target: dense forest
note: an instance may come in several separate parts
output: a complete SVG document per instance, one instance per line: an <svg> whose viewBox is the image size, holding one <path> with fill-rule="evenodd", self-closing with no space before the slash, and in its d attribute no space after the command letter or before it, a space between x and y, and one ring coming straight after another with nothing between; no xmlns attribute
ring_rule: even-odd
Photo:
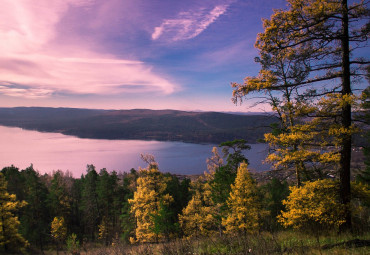
<svg viewBox="0 0 370 255"><path fill-rule="evenodd" d="M249 115L233 114L214 112L191 112L171 110L149 110L145 109L127 110L100 110L65 108L31 107L18 107L14 108L0 108L0 125L19 127L44 132L56 132L83 138L108 139L133 139L148 140L171 141L179 141L197 143L210 143L217 144L227 140L242 139L248 140L251 143L256 143L258 139L262 139L264 133L270 131L270 124L276 122L277 118L272 114L255 114Z"/></svg>
<svg viewBox="0 0 370 255"><path fill-rule="evenodd" d="M152 155L142 155L142 159L148 164L146 168L123 173L109 172L105 169L98 170L92 165L87 165L86 173L79 178L74 178L69 172L55 171L51 174L40 174L31 166L23 170L11 166L3 168L0 173L1 211L1 242L2 252L39 254L63 250L73 254L88 253L95 254L153 254L155 249L134 250L129 253L129 249L139 248L138 244L168 244L176 240L194 240L189 243L172 244L166 249L174 249L172 253L167 253L162 250L157 254L184 254L183 250L197 250L192 242L196 240L212 240L203 238L218 238L214 242L222 242L220 249L231 249L230 254L242 252L245 247L230 243L236 233L239 238L260 233L277 233L286 227L299 229L314 236L335 231L342 222L343 207L338 203L338 181L325 178L311 183L307 175L304 187L297 187L295 178L289 182L269 177L257 183L247 168L247 161L242 152L248 147L243 139L221 144L222 150L225 155L221 155L217 147L213 148L213 156L207 160L208 170L202 176L189 178L160 172L158 165ZM359 182L353 182L353 220L357 234L368 233L369 229L369 166L366 171L360 173L357 178ZM262 253L282 251L277 243L263 248ZM244 243L257 250L256 244ZM366 240L361 240L360 246L368 244Z"/></svg>
<svg viewBox="0 0 370 255"><path fill-rule="evenodd" d="M264 32L258 34L255 46L260 54L255 61L261 66L258 76L247 76L242 84L232 83L234 103L241 103L255 96L270 104L277 119L264 134L263 138L270 148L266 161L272 164L275 172L290 172L290 178L267 178L257 181L250 172L243 151L250 149L245 140L226 139L212 151L214 155L207 160L208 171L196 178L180 178L160 171L160 166L151 155L141 155L148 167L120 174L103 169L98 172L92 164L87 166L86 174L77 179L60 171L42 175L31 167L21 170L13 166L3 168L0 175L0 248L3 253L57 253L62 250L74 254L310 254L368 254L370 243L370 131L370 88L367 83L370 79L369 61L362 55L370 32L368 2L339 0L289 0L286 9L275 10L270 18L263 21ZM354 150L362 151L364 158L356 169L350 164ZM355 148L352 138L362 130L363 148Z"/></svg>

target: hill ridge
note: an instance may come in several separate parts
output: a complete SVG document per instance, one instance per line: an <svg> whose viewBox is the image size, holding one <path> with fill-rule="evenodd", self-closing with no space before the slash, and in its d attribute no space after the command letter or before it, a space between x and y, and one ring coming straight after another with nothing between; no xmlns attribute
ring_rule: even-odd
<svg viewBox="0 0 370 255"><path fill-rule="evenodd" d="M71 108L61 107L57 108L49 107L16 107L10 108L0 107L0 125L17 127L44 132L57 132L82 138L113 139L135 139L144 140L177 141L197 143L219 143L230 140L239 139L244 139L251 143L256 143L259 138L263 138L263 134L269 131L268 126L275 121L272 117L265 114L257 115L242 115L219 112L196 112L166 109L162 110L141 109L121 110L88 109L78 108Z"/></svg>

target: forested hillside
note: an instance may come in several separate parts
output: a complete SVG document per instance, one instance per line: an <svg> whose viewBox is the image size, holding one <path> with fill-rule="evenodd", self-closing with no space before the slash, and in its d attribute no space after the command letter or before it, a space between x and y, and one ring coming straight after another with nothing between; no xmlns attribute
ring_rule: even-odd
<svg viewBox="0 0 370 255"><path fill-rule="evenodd" d="M146 110L142 109L132 110L97 110L62 108L42 108L32 107L28 108L18 107L16 108L0 108L0 125L13 126L46 132L57 132L84 138L111 139L138 139L145 140L178 141L198 143L212 143L217 144L225 141L237 139L244 139L251 143L255 143L258 139L262 139L264 133L270 130L270 124L276 122L276 118L268 115L241 115L212 112L190 112L170 110Z"/></svg>
<svg viewBox="0 0 370 255"><path fill-rule="evenodd" d="M269 19L263 20L263 32L259 33L255 45L259 54L255 59L260 68L258 75L247 76L242 83L232 83L234 103L243 103L258 96L263 104L270 103L275 119L257 115L245 116L208 112L157 111L145 110L113 111L55 108L4 108L0 110L0 124L94 138L116 138L174 140L196 142L222 142L219 147L214 147L210 158L206 159L207 169L204 174L190 179L163 173L152 155L141 155L147 167L121 174L103 169L97 171L93 165L87 165L86 174L77 179L60 171L41 175L31 167L21 170L14 166L5 166L0 174L0 252L43 254L62 250L74 254L315 254L369 254L370 240L370 89L370 62L364 55L370 31L369 1L323 0L288 0L286 9L275 9ZM276 174L266 173L263 178L258 178L250 172L244 151L250 149L248 143L262 137L269 147L267 162L271 163ZM356 134L363 141L363 148L355 147L353 138ZM363 153L363 157L355 157L355 153Z"/></svg>

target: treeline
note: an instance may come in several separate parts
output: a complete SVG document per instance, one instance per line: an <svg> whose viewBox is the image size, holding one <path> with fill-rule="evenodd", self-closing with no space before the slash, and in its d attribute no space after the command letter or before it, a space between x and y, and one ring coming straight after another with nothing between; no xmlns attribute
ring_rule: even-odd
<svg viewBox="0 0 370 255"><path fill-rule="evenodd" d="M255 59L261 66L259 75L246 77L243 84L233 83L233 99L235 103L250 99L255 94L266 97L261 102L270 104L278 119L269 131L264 132L264 141L269 144L270 151L266 160L278 171L294 170L295 182L289 187L288 183L274 179L267 183L258 183L251 177L243 151L249 148L242 139L222 144L225 157L220 156L216 148L208 162L208 173L194 181L185 180L181 181L174 176L161 173L157 164L151 156L142 157L148 164L147 168L120 175L102 170L98 173L92 165L88 166L87 173L78 180L60 172L41 176L31 168L21 171L14 167L4 168L0 180L1 216L0 245L3 250L26 247L28 242L41 249L46 245L53 244L60 248L65 245L77 250L80 245L90 242L109 244L117 242L138 243L160 242L177 238L192 238L228 235L245 237L263 231L276 231L283 227L296 229L314 234L317 238L327 231L340 232L369 232L370 170L370 135L368 129L370 122L370 87L365 88L362 77L370 78L369 61L365 58L357 58L361 53L355 51L367 47L369 9L366 1L360 1L349 4L344 0L327 1L309 0L289 0L285 10L277 8L269 19L264 20L264 31L257 36L256 46L260 55ZM354 182L351 158L353 147L353 137L361 128L365 131L363 136L365 157L364 166ZM210 125L204 125L201 129L208 135ZM158 123L162 127L171 122L161 119ZM141 122L137 127L142 130L147 127ZM222 123L227 126L235 122L230 120ZM205 120L188 123L205 124Z"/></svg>
<svg viewBox="0 0 370 255"><path fill-rule="evenodd" d="M31 166L21 171L13 166L3 168L0 175L1 207L1 226L3 227L0 231L0 249L4 252L24 251L26 247L42 250L52 245L56 248L65 247L67 241L81 244L101 240L102 243L110 244L115 240L128 240L135 228L135 222L132 217L130 201L138 187L137 181L143 175L141 171L132 170L128 173L119 174L115 172L109 173L105 168L97 172L93 165L88 165L86 174L78 178L74 178L67 172L57 171L52 174L41 175ZM190 181L186 180L180 181L176 176L164 173L165 179L166 192L174 198L171 205L171 214L178 215L191 197L188 189ZM176 216L172 221L176 221Z"/></svg>
<svg viewBox="0 0 370 255"><path fill-rule="evenodd" d="M277 121L276 117L264 114L254 115L241 115L216 112L191 112L171 110L96 110L65 108L31 107L18 107L14 108L0 108L0 125L12 126L44 132L56 132L68 135L76 136L81 138L104 139L133 139L148 140L171 141L179 141L197 143L212 143L217 144L228 140L239 139L245 139L252 143L256 143L258 139L262 138L264 133L270 130L269 125Z"/></svg>
<svg viewBox="0 0 370 255"><path fill-rule="evenodd" d="M40 174L31 166L21 171L13 166L3 168L0 175L1 222L0 237L0 249L4 252L25 252L29 250L35 252L47 249L68 250L77 253L87 245L93 243L105 246L121 243L127 244L164 242L181 238L194 238L230 235L244 236L265 231L272 232L279 231L284 227L295 228L318 235L339 227L344 221L344 209L339 199L337 181L328 179L307 182L301 187L291 186L285 181L275 179L262 183L257 183L252 177L247 166L247 161L242 152L248 147L242 139L222 144L226 158L225 162L215 146L212 157L208 159L208 172L194 180L185 179L181 180L174 175L160 172L157 164L151 155L142 156L148 165L146 168L119 174L102 169L98 172L93 165L87 165L86 174L74 179L68 172L57 171L50 174ZM363 232L368 231L370 211L369 205L370 197L367 180L352 184L353 190L352 207L355 230Z"/></svg>

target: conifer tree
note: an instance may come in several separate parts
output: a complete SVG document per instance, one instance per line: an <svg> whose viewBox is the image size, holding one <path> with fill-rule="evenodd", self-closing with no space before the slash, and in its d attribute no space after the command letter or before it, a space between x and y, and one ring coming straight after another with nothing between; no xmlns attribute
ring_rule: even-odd
<svg viewBox="0 0 370 255"><path fill-rule="evenodd" d="M275 10L270 19L264 20L264 32L258 35L256 46L260 51L262 68L258 77L246 78L244 85L234 84L234 95L239 98L247 95L252 91L263 91L273 96L275 91L285 91L291 89L303 98L308 98L315 104L319 106L316 110L305 110L306 117L315 117L320 123L313 122L313 126L304 127L298 126L299 136L298 147L304 139L304 134L315 133L317 129L327 131L325 138L330 140L328 144L323 140L321 146L330 145L334 148L336 153L323 157L313 154L312 156L324 161L339 162L340 195L341 203L350 208L349 204L351 199L350 186L350 168L352 135L354 131L351 114L355 100L353 93L353 80L364 75L361 66L369 64L368 60L361 58L356 58L355 50L366 46L369 30L369 24L365 19L369 17L369 12L366 1L353 2L350 6L346 0L288 0L288 10ZM289 142L289 137L285 140L292 146L289 151L298 151L298 157L309 158L316 150L310 150L308 154L304 153L300 154L294 139ZM351 212L348 208L345 213L346 223L342 225L344 230L351 228ZM308 140L316 141L321 137L314 135ZM292 107L285 96L284 106ZM290 73L286 68L289 64L292 68ZM322 122L328 124L321 129Z"/></svg>
<svg viewBox="0 0 370 255"><path fill-rule="evenodd" d="M116 171L109 174L105 168L100 170L100 171L96 185L96 189L98 206L100 211L101 219L100 226L103 227L104 225L104 239L100 233L98 238L105 240L105 243L108 244L117 236L120 231L119 215L120 216L123 199L123 192L122 188L118 184L118 177ZM98 232L101 233L101 228Z"/></svg>
<svg viewBox="0 0 370 255"><path fill-rule="evenodd" d="M67 228L66 223L64 219L64 217L54 217L53 221L51 223L51 235L56 242L57 244L57 252L58 254L58 249L61 248L61 247L66 239L67 235Z"/></svg>
<svg viewBox="0 0 370 255"><path fill-rule="evenodd" d="M98 175L95 169L95 165L87 165L87 175L83 178L82 199L82 206L83 216L82 220L85 228L85 232L90 240L95 240L98 229L98 225L101 221L99 208L98 201L98 197L96 187L98 179Z"/></svg>
<svg viewBox="0 0 370 255"><path fill-rule="evenodd" d="M217 219L215 216L219 214L219 210L218 210L213 202L212 197L212 193L210 185L201 178L191 183L194 194L188 204L183 210L181 215L179 215L179 222L185 236L189 238L193 237L208 236L215 234L219 224L218 225Z"/></svg>
<svg viewBox="0 0 370 255"><path fill-rule="evenodd" d="M133 199L134 193L136 189L136 185L138 176L138 172L134 169L131 169L130 173L125 173L123 179L123 190L122 190L124 202L123 201L120 218L122 234L121 237L123 241L128 243L130 240L134 238L135 234L135 218L134 213L131 212L131 206L129 202L130 199Z"/></svg>
<svg viewBox="0 0 370 255"><path fill-rule="evenodd" d="M267 183L261 187L261 192L263 195L263 207L269 212L268 216L264 218L263 224L264 229L268 229L269 231L273 231L278 230L282 225L278 224L277 217L285 207L282 202L282 201L286 199L289 194L289 187L287 182L283 180L283 182L278 179L274 177Z"/></svg>
<svg viewBox="0 0 370 255"><path fill-rule="evenodd" d="M22 201L17 201L15 194L10 194L7 190L7 183L2 173L0 173L0 247L1 251L6 253L18 251L19 252L23 252L28 245L28 243L18 232L19 227L20 223L16 214L18 210L26 205L26 202Z"/></svg>
<svg viewBox="0 0 370 255"><path fill-rule="evenodd" d="M174 217L174 212L171 210L169 205L166 205L161 202L159 208L159 209L156 213L152 214L151 215L153 223L154 223L152 229L151 227L152 232L156 234L157 236L161 236L162 235L165 239L167 241L171 240L170 239L171 234L175 233L177 229L177 223L176 225L173 221Z"/></svg>
<svg viewBox="0 0 370 255"><path fill-rule="evenodd" d="M211 194L213 211L213 215L218 224L219 235L222 236L223 233L222 220L226 215L227 211L227 200L231 190L231 186L234 182L239 164L243 162L248 162L248 159L244 156L243 151L251 148L244 139L237 140L223 142L218 147L222 147L223 157L220 156L216 147L214 147L212 151L214 155L207 160L207 167L210 173L205 173L206 180L211 190ZM223 164L223 158L226 158L226 164Z"/></svg>
<svg viewBox="0 0 370 255"><path fill-rule="evenodd" d="M71 196L69 190L68 179L70 180L73 178L70 176L66 176L62 171L58 170L59 171L54 172L52 177L51 184L47 198L48 207L50 208L50 212L52 217L60 216L64 217L65 220L68 219L71 213Z"/></svg>
<svg viewBox="0 0 370 255"><path fill-rule="evenodd" d="M22 224L20 228L21 232L28 241L34 245L38 246L42 250L44 245L46 244L49 238L50 222L51 220L49 211L46 205L46 201L48 193L47 188L45 184L41 182L40 178L39 173L35 171L31 164L31 166L21 172L21 173L24 178L25 182L22 188L25 190L25 200L28 204L23 208L21 217L20 218Z"/></svg>
<svg viewBox="0 0 370 255"><path fill-rule="evenodd" d="M278 216L279 221L286 227L292 227L298 229L302 229L303 231L312 232L317 234L321 231L333 228L337 228L345 222L344 213L345 208L339 201L339 187L338 182L326 179L327 180L320 180L312 182L305 182L302 187L290 187L291 192L287 199L282 202L286 207L286 211L281 212L281 215Z"/></svg>
<svg viewBox="0 0 370 255"><path fill-rule="evenodd" d="M243 163L239 166L236 177L235 182L231 187L230 195L228 200L229 212L227 218L223 220L223 224L226 228L226 232L231 233L237 233L235 232L246 234L255 232L259 230L260 226L261 217L266 214L262 209L258 190L257 185L254 180L251 176L247 167L247 163Z"/></svg>
<svg viewBox="0 0 370 255"><path fill-rule="evenodd" d="M160 209L157 214L153 215L156 231L158 231L162 234L164 234L167 239L171 237L178 236L180 233L179 220L179 216L187 205L191 198L190 185L190 179L179 180L178 177L169 173L164 174L166 181L166 189L165 193L168 193L173 199L172 203L166 204L161 203Z"/></svg>
<svg viewBox="0 0 370 255"><path fill-rule="evenodd" d="M139 171L140 176L137 180L137 190L135 191L133 199L128 199L131 206L131 211L134 215L136 220L135 239L131 239L131 242L152 242L159 241L163 236L153 231L155 228L155 223L152 216L158 214L162 204L166 205L174 199L169 194L165 194L166 186L166 181L164 175L158 170L158 166L154 159L148 162L148 167Z"/></svg>
<svg viewBox="0 0 370 255"><path fill-rule="evenodd" d="M222 210L224 210L226 206L226 201L229 195L230 191L231 184L234 182L238 168L240 163L244 162L248 163L248 159L243 155L243 150L249 150L250 147L245 140L241 139L242 140L237 140L225 142L220 144L220 148L222 146L223 158L226 158L226 165L218 165L213 172L209 181L212 191L212 198L215 204L219 204ZM214 157L218 157L217 151L214 151L215 154Z"/></svg>

